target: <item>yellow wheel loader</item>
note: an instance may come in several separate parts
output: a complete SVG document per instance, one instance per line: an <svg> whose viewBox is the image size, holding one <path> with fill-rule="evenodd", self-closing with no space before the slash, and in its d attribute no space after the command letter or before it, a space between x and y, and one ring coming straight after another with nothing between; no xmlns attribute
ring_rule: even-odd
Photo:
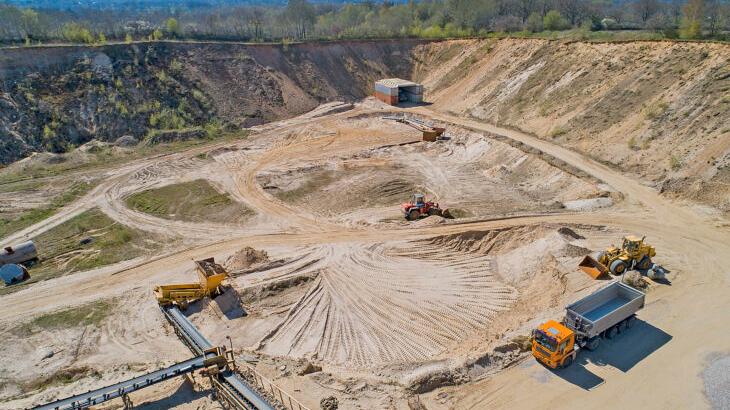
<svg viewBox="0 0 730 410"><path fill-rule="evenodd" d="M654 247L643 242L645 237L640 238L636 236L630 235L623 238L622 246L618 248L612 245L607 250L600 252L595 259L589 255L584 258L579 265L579 268L595 279L605 275L609 272L615 275L620 275L627 271L632 269L645 270L649 269L653 264L651 258L655 256L656 252Z"/></svg>

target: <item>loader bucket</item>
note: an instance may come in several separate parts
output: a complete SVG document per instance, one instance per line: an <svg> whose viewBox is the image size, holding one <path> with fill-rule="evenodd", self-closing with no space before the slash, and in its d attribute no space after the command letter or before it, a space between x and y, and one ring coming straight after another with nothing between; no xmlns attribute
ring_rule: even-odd
<svg viewBox="0 0 730 410"><path fill-rule="evenodd" d="M608 274L608 268L589 255L588 255L579 263L578 267L594 279L598 279L604 275Z"/></svg>

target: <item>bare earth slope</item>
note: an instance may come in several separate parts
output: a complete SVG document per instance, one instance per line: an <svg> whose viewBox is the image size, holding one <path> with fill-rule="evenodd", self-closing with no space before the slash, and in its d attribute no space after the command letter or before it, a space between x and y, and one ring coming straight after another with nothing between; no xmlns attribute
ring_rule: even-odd
<svg viewBox="0 0 730 410"><path fill-rule="evenodd" d="M709 204L726 212L730 211L730 45L705 43L642 42L628 43L567 43L543 40L470 40L433 43L418 48L415 78L426 84L427 98L436 110L468 115L486 121L526 131L637 175L663 191L674 193Z"/></svg>
<svg viewBox="0 0 730 410"><path fill-rule="evenodd" d="M0 49L0 165L17 160L33 151L64 151L94 138L109 141L129 134L141 140L151 130L177 129L203 126L212 121L248 126L294 116L313 109L325 101L359 99L369 94L375 79L396 76L408 77L411 70L410 52L419 41L365 41L359 42L290 45L194 44L171 42L159 42L93 47L42 47L30 49Z"/></svg>

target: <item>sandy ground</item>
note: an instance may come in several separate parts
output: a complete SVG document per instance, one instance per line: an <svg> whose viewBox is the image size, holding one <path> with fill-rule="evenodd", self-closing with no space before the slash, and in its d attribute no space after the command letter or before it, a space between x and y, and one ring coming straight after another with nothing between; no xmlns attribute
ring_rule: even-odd
<svg viewBox="0 0 730 410"><path fill-rule="evenodd" d="M730 337L726 330L730 233L724 219L668 199L638 181L575 152L518 132L420 107L407 111L448 124L453 138L440 144L412 143L418 137L412 130L378 119L384 107L369 99L346 112L336 104L306 116L258 127L248 140L142 160L108 172L110 176L87 195L47 220L5 239L12 241L46 230L95 205L123 224L172 238L174 245L161 255L42 282L1 297L0 327L11 357L29 357L24 361L0 360L3 373L0 408L20 408L124 379L187 357L188 353L162 319L149 290L155 284L194 280L191 258L215 256L220 261L247 245L267 252L270 260L234 274L227 297L191 306L189 316L214 343L223 344L229 334L239 352L257 359L256 368L311 408L317 408L320 397L335 395L343 408L406 408L416 395L426 408L647 407L703 408L723 400L723 388L703 381L722 357L711 353L730 351ZM576 271L575 264L586 253L606 246L627 233L642 233L658 250L657 261L672 271L669 284L652 284L636 331L587 355L566 371L548 371L509 346L513 337L523 335L540 320L560 317L562 306L604 284ZM125 208L123 199L132 192L204 177L257 213L242 225L166 221ZM399 175L473 215L462 220L425 219L412 224L388 218L399 203L349 206ZM117 300L120 306L102 326L38 333L26 344L13 328L41 314L103 299ZM133 400L156 402L164 408L217 408L205 396L173 384L138 394ZM87 377L68 385L54 386L28 396L17 385L62 368L85 365L103 371L102 377ZM275 194L298 189L310 172L344 173L357 189L349 193L336 183L316 187L293 202ZM322 365L323 371L301 376L292 369L303 359ZM33 351L58 350L47 364ZM523 143L524 152L491 136ZM560 167L541 160L546 157L560 159ZM591 178L574 177L576 168Z"/></svg>

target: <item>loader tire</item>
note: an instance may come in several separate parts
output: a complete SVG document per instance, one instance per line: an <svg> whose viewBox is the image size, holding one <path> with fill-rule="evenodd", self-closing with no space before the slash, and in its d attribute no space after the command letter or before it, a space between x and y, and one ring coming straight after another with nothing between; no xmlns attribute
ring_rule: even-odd
<svg viewBox="0 0 730 410"><path fill-rule="evenodd" d="M448 219L452 219L454 218L452 214L450 212L448 208L442 211L442 215L441 216Z"/></svg>
<svg viewBox="0 0 730 410"><path fill-rule="evenodd" d="M419 211L414 209L409 212L406 218L406 219L410 221L414 221L418 219L419 215Z"/></svg>
<svg viewBox="0 0 730 410"><path fill-rule="evenodd" d="M651 259L647 256L643 257L636 266L637 269L642 270L647 270L651 267L652 263Z"/></svg>
<svg viewBox="0 0 730 410"><path fill-rule="evenodd" d="M610 264L610 271L615 275L619 275L623 274L626 270L627 266L625 262L619 259L617 259Z"/></svg>
<svg viewBox="0 0 730 410"><path fill-rule="evenodd" d="M437 216L442 216L442 211L439 209L431 208L430 210L429 208L428 215L430 216L439 215Z"/></svg>

